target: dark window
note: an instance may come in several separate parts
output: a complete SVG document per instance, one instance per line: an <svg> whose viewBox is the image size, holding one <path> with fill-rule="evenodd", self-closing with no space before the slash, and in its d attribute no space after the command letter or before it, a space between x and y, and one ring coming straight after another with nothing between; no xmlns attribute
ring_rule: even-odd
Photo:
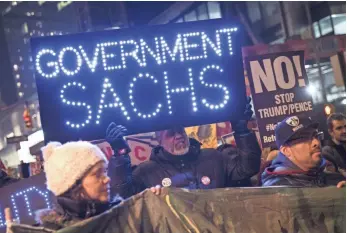
<svg viewBox="0 0 347 233"><path fill-rule="evenodd" d="M334 27L334 31L336 35L346 34L346 14L333 14L332 17Z"/></svg>
<svg viewBox="0 0 347 233"><path fill-rule="evenodd" d="M192 11L188 13L184 16L184 21L186 22L193 21L197 21L197 15L194 9L193 11Z"/></svg>
<svg viewBox="0 0 347 233"><path fill-rule="evenodd" d="M331 18L332 17L328 16L320 20L319 21L319 25L321 30L321 34L322 36L332 33L333 31L332 23Z"/></svg>
<svg viewBox="0 0 347 233"><path fill-rule="evenodd" d="M178 19L177 18L176 23L179 23L184 22L182 17Z"/></svg>
<svg viewBox="0 0 347 233"><path fill-rule="evenodd" d="M207 5L206 3L202 3L197 9L197 12L198 20L204 20L209 19Z"/></svg>
<svg viewBox="0 0 347 233"><path fill-rule="evenodd" d="M277 2L270 1L266 2L262 1L264 2L261 2L262 6L264 10L264 14L268 17L270 17L280 13L279 3Z"/></svg>
<svg viewBox="0 0 347 233"><path fill-rule="evenodd" d="M248 15L252 23L256 22L257 21L261 20L261 13L259 5L259 2L255 2L251 1L253 2L249 1L251 2L246 2Z"/></svg>
<svg viewBox="0 0 347 233"><path fill-rule="evenodd" d="M207 3L209 15L210 20L211 19L215 19L222 18L221 10L220 5L220 3L218 2L209 2Z"/></svg>

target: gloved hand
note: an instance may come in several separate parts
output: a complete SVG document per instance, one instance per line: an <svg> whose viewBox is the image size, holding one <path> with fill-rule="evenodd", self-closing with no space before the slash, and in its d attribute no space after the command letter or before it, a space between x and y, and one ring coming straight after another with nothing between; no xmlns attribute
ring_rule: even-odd
<svg viewBox="0 0 347 233"><path fill-rule="evenodd" d="M114 155L114 156L125 155L129 153L130 153L131 150L128 144L124 139L123 137L126 133L127 131L125 127L121 125L116 125L116 124L112 122L108 127L106 131L106 140L111 146L115 154Z"/></svg>
<svg viewBox="0 0 347 233"><path fill-rule="evenodd" d="M247 101L244 113L242 119L238 121L231 121L232 128L235 133L238 134L245 134L250 133L250 132L247 126L248 122L252 117L253 113L252 109L252 105L250 104L251 100L251 97L247 97Z"/></svg>

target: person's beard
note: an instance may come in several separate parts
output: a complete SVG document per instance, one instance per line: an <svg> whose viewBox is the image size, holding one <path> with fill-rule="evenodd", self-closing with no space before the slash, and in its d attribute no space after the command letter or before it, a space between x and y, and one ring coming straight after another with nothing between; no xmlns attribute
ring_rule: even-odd
<svg viewBox="0 0 347 233"><path fill-rule="evenodd" d="M189 139L188 139L184 142L184 146L179 147L180 142L177 143L173 142L173 144L168 148L165 146L162 147L168 152L173 155L177 155L178 156L187 154L189 150L190 144Z"/></svg>
<svg viewBox="0 0 347 233"><path fill-rule="evenodd" d="M174 155L179 155L177 156L187 154L189 150L189 145L185 146L187 147L183 147L179 149L174 149L172 153Z"/></svg>

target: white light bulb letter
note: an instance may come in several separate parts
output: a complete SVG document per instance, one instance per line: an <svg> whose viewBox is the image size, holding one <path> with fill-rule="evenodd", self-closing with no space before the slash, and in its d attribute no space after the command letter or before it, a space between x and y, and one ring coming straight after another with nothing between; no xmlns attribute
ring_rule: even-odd
<svg viewBox="0 0 347 233"><path fill-rule="evenodd" d="M147 65L146 60L146 56L147 52L149 54L155 59L156 63L160 65L162 63L161 58L161 56L159 46L159 42L157 37L154 38L155 42L155 46L156 46L155 52L151 49L143 39L140 39L140 44L142 55L143 66L145 66Z"/></svg>
<svg viewBox="0 0 347 233"><path fill-rule="evenodd" d="M112 65L114 66L108 65L108 61L117 56L113 53L107 53L106 48L111 47L117 46L119 44L116 42L107 42L105 43L101 43L97 45L100 46L102 55L102 59L104 70L108 71L109 70L122 69L122 65Z"/></svg>
<svg viewBox="0 0 347 233"><path fill-rule="evenodd" d="M170 50L170 49L167 43L164 38L165 37L160 37L160 42L162 55L163 63L166 63L167 61L167 53L172 61L175 61L178 53L180 56L180 61L182 62L184 61L183 44L182 38L181 34L178 34L175 42L173 50Z"/></svg>
<svg viewBox="0 0 347 233"><path fill-rule="evenodd" d="M222 102L218 104L212 104L209 102L204 98L201 100L202 104L208 108L213 109L217 109L224 108L227 103L229 100L229 91L227 87L221 84L213 83L208 83L206 82L204 77L206 72L210 70L213 70L223 73L223 69L222 69L217 65L209 65L205 67L204 67L200 73L200 78L199 76L200 83L206 87L207 88L217 89L221 89L224 93L224 97Z"/></svg>
<svg viewBox="0 0 347 233"><path fill-rule="evenodd" d="M147 73L143 74L139 74L138 76L133 78L133 82L130 83L129 93L129 97L131 104L133 107L133 113L134 111L137 115L138 116L144 118L150 118L157 115L159 113L162 106L161 102L157 104L157 108L151 113L149 113L145 114L137 110L134 100L133 93L134 92L133 89L138 79L152 79L155 84L158 83L158 80L154 78L154 77Z"/></svg>
<svg viewBox="0 0 347 233"><path fill-rule="evenodd" d="M80 45L79 48L83 57L86 62L88 66L91 71L91 72L95 72L96 67L97 65L97 61L100 49L99 46L99 44L98 43L94 51L93 58L92 60L89 59L83 47L83 46Z"/></svg>
<svg viewBox="0 0 347 233"><path fill-rule="evenodd" d="M61 68L63 72L64 73L69 76L72 76L76 74L80 71L82 64L82 60L81 56L78 51L74 48L72 47L64 47L60 52L58 58L59 56L59 63ZM75 70L72 70L72 71L68 69L64 66L64 57L67 51L69 51L75 54L76 58L76 65Z"/></svg>
<svg viewBox="0 0 347 233"><path fill-rule="evenodd" d="M120 99L117 95L113 88L112 89L112 85L107 77L106 79L105 77L103 84L103 88L101 94L100 102L97 115L96 124L100 124L101 115L103 111L104 108L115 108L119 107L121 109L122 113L127 120L130 120L130 116L128 116L128 113ZM104 100L107 94L111 94L113 99L115 100L110 103L105 103L105 100Z"/></svg>
<svg viewBox="0 0 347 233"><path fill-rule="evenodd" d="M141 66L143 66L142 62L138 56L139 48L140 48L138 44L133 40L129 40L125 41L120 41L121 55L123 67L125 70L126 66L126 57L130 57L134 58L135 61ZM133 45L134 49L132 51L128 52L127 53L124 49L125 46L123 45Z"/></svg>
<svg viewBox="0 0 347 233"><path fill-rule="evenodd" d="M194 39L195 36L195 38L200 37L200 32L197 32L193 33L189 33L183 34L184 47L185 51L185 59L188 60L197 60L205 58L203 54L199 55L192 56L190 53L190 51L191 49L195 49L195 52L197 48L201 47L199 44L195 43L189 43L188 39L190 38ZM204 52L203 49L202 52Z"/></svg>
<svg viewBox="0 0 347 233"><path fill-rule="evenodd" d="M17 206L16 202L16 198L23 196L25 201L28 213L29 216L33 216L33 212L31 208L30 201L28 194L37 193L41 196L43 197L48 209L52 208L48 199L49 195L48 191L42 191L37 188L34 186L23 190L11 195L11 199L12 205L15 215L15 219L18 221L20 221L20 217Z"/></svg>
<svg viewBox="0 0 347 233"><path fill-rule="evenodd" d="M56 60L56 54L53 50L49 49L41 49L37 54L35 61L35 66L38 73L42 76L46 78L51 78L56 77L59 73L59 65L57 61L51 61L46 63L47 65L47 67L53 67L53 69L50 73L44 72L41 66L41 57L44 55L50 55L54 57Z"/></svg>
<svg viewBox="0 0 347 233"><path fill-rule="evenodd" d="M68 88L77 88L83 90L87 89L86 88L82 83L74 82L69 82L65 85L64 85L60 92L60 97L63 103L67 105L71 105L76 108L85 108L88 114L84 122L77 123L73 123L70 121L66 121L65 124L70 127L72 128L76 128L85 127L88 123L89 125L91 118L92 120L92 113L91 106L84 102L74 101L69 100L65 98L65 93Z"/></svg>

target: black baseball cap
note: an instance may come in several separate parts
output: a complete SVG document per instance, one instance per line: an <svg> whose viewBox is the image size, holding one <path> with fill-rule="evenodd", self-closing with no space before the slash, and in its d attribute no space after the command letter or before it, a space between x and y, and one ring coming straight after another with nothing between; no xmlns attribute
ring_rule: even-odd
<svg viewBox="0 0 347 233"><path fill-rule="evenodd" d="M307 138L311 136L310 132L316 131L317 130L319 125L317 122L313 122L310 117L300 116L292 116L286 118L277 125L275 129L276 143L277 147L279 148L287 142L290 141L295 138L302 138L307 137Z"/></svg>

